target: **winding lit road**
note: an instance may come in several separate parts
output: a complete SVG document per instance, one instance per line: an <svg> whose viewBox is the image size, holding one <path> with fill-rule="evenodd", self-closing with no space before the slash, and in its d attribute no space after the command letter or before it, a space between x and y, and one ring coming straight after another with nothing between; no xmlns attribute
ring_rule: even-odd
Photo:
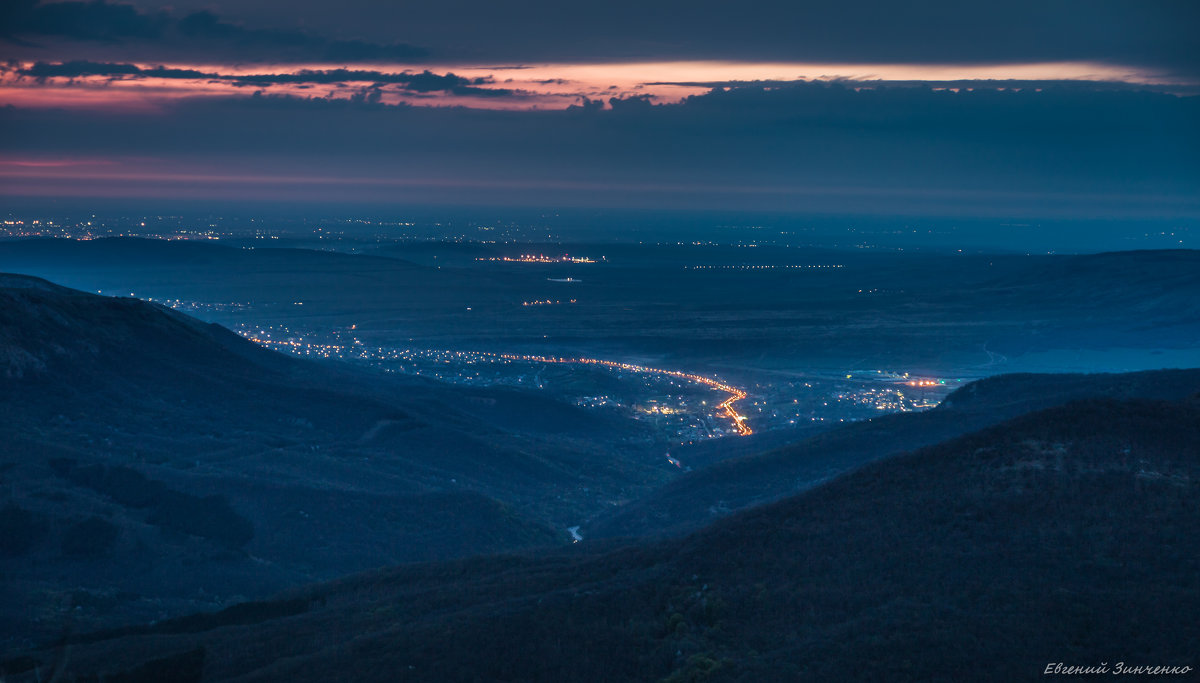
<svg viewBox="0 0 1200 683"><path fill-rule="evenodd" d="M730 394L727 398L716 407L718 413L724 413L733 423L739 435L744 436L754 432L746 423L746 417L738 413L733 404L746 398L747 394L738 388L704 376L680 371L655 368L620 362L588 358L569 358L525 355L480 353L480 355L494 356L502 359L532 362L569 364L599 365L639 373L656 374L690 380Z"/></svg>
<svg viewBox="0 0 1200 683"><path fill-rule="evenodd" d="M738 402L746 398L747 394L743 390L715 379L681 371L649 367L628 363L590 358L573 358L536 355L502 354L473 351L462 353L511 361L535 363L597 365L631 372L667 376L692 381L729 394L727 398L716 406L715 410L718 415L722 414L732 422L739 436L751 435L753 431L746 423L746 417L738 412L734 406ZM346 346L287 340L268 340L246 335L253 342L266 346L277 346L298 354L303 350L316 350L324 355L341 357L350 348Z"/></svg>

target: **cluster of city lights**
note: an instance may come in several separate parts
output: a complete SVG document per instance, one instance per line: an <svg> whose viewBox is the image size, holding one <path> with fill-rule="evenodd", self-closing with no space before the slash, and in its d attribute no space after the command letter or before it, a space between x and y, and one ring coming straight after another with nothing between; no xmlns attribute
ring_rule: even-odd
<svg viewBox="0 0 1200 683"><path fill-rule="evenodd" d="M629 363L590 358L579 358L466 351L450 352L437 352L462 357L492 358L510 362L593 365L640 374L656 375L686 380L726 393L728 397L716 406L714 412L723 415L731 421L738 434L744 436L754 432L746 423L747 418L736 410L735 404L748 396L745 391L715 379L683 371L655 368ZM297 355L327 357L344 357L349 354L370 358L370 350L358 343L354 348L346 345L305 342L303 338L279 340L266 338L266 334L243 331L243 335L251 341L264 346L280 348ZM380 355L386 350L379 348Z"/></svg>
<svg viewBox="0 0 1200 683"><path fill-rule="evenodd" d="M779 264L727 264L725 265L699 265L685 266L684 269L701 270L758 270L781 269L819 269L844 268L843 264L795 264L791 265Z"/></svg>
<svg viewBox="0 0 1200 683"><path fill-rule="evenodd" d="M497 357L528 362L571 364L596 365L637 373L654 374L668 376L687 380L708 386L731 395L718 405L715 411L725 414L733 423L739 435L745 436L754 432L745 422L747 417L738 413L733 404L746 398L747 394L742 390L714 379L691 373L680 371L648 367L634 364L590 358L573 358L504 354L497 354Z"/></svg>
<svg viewBox="0 0 1200 683"><path fill-rule="evenodd" d="M562 263L585 264L597 263L596 260L586 257L572 257L568 255L553 257L543 255L524 254L516 257L477 257L475 261L502 262L535 263Z"/></svg>

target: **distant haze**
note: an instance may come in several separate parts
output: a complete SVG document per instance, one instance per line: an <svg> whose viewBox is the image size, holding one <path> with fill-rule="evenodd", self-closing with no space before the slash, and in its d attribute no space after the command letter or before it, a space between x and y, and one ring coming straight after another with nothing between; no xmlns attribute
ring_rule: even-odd
<svg viewBox="0 0 1200 683"><path fill-rule="evenodd" d="M1200 73L1192 28L1198 23L1194 2L1020 3L983 7L941 2L913 8L873 1L841 6L762 2L733 9L725 3L661 4L612 3L588 8L536 3L508 9L474 1L400 8L356 1L348 5L249 3L50 3L22 0L0 14L0 131L0 201L12 208L66 200L127 207L188 204L225 212L233 205L331 208L343 214L428 205L779 213L794 216L879 215L1122 221L1167 221L1165 232L1200 217ZM1108 248L1111 242L1082 239L1076 249ZM1019 250L1033 245L1015 241L999 245Z"/></svg>

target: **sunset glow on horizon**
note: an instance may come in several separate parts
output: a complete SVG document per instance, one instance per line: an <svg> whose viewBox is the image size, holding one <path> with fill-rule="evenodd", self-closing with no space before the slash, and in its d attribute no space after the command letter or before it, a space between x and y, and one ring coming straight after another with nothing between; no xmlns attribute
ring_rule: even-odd
<svg viewBox="0 0 1200 683"><path fill-rule="evenodd" d="M156 6L129 0L23 0L0 33L0 130L0 197L191 198L388 204L414 202L660 206L879 211L1058 211L1176 215L1195 214L1195 125L1200 85L1188 12L1164 13L1152 7L1095 8L1085 16L1036 3L1024 9L962 6L911 8L884 3L866 13L855 7L768 2L759 11L737 12L725 3L648 13L640 2L582 6L413 5L349 0L356 7L315 3L305 11L265 11L267 5L189 0L182 5Z"/></svg>
<svg viewBox="0 0 1200 683"><path fill-rule="evenodd" d="M1193 87L1197 84L1147 69L1088 62L1058 62L1003 64L863 64L704 61L663 61L635 63L570 63L522 65L422 65L420 69L399 68L394 64L357 64L352 67L329 63L241 66L237 65L61 62L19 62L0 69L0 103L39 108L138 109L153 110L175 99L199 97L243 97L255 94L336 99L363 98L387 105L452 106L501 110L565 109L586 99L603 101L641 97L658 104L673 103L725 85L840 81L860 88L880 84L917 82L931 85L977 81L981 87L1006 87L1003 82L1014 81L1013 87L1036 87L1037 83L1070 81Z"/></svg>

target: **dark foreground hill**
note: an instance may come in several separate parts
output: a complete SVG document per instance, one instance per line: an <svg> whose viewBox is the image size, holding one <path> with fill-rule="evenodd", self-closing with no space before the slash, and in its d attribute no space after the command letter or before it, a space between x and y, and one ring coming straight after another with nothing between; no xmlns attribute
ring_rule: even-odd
<svg viewBox="0 0 1200 683"><path fill-rule="evenodd" d="M681 476L645 496L599 516L583 526L586 538L679 534L695 530L729 513L792 495L866 463L933 444L1004 421L1015 416L1085 398L1105 397L1174 400L1192 396L1200 386L1200 369L1111 374L1014 374L979 380L954 392L937 408L920 413L891 415L842 427L767 452L726 460Z"/></svg>
<svg viewBox="0 0 1200 683"><path fill-rule="evenodd" d="M223 680L726 681L794 680L1007 681L1041 679L1048 664L1191 667L1171 680L1195 680L1200 635L1200 505L1200 400L1178 402L1097 399L1037 412L915 453L875 463L798 496L728 518L685 538L591 555L565 553L545 559L490 558L379 571L289 593L273 601L128 631L85 636L8 661L14 680L47 680L54 675L115 675L110 680Z"/></svg>
<svg viewBox="0 0 1200 683"><path fill-rule="evenodd" d="M631 446L614 455L586 439L613 426L578 409L517 391L461 390L298 360L264 350L224 329L143 301L93 296L25 276L0 275L0 592L0 639L41 639L67 630L154 619L273 593L283 588L374 567L568 543L567 527L604 503L598 501L662 478L653 467L668 468Z"/></svg>

